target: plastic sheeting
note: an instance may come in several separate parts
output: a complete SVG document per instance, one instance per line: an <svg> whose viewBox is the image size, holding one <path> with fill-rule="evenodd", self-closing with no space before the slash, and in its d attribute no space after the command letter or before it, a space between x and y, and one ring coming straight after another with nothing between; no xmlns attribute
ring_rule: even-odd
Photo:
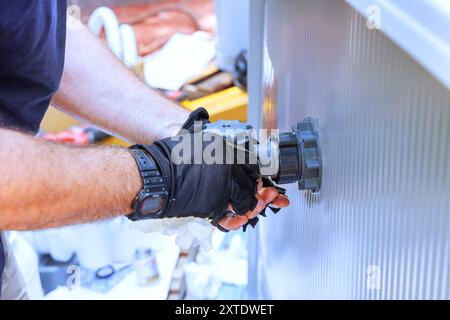
<svg viewBox="0 0 450 320"><path fill-rule="evenodd" d="M322 188L317 195L298 191L295 185L287 187L292 205L278 214L263 220L250 240L250 296L255 298L354 299L450 299L450 93L447 88L379 30L367 28L367 20L343 0L276 0L256 1L252 1L251 39L251 77L250 114L254 122L284 130L309 115L319 121L324 166Z"/></svg>

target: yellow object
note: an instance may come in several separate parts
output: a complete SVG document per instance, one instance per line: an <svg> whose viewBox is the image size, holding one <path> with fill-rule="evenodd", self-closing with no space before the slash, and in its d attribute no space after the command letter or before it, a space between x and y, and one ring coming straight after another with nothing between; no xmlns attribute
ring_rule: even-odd
<svg viewBox="0 0 450 320"><path fill-rule="evenodd" d="M48 132L59 132L67 130L71 127L79 124L79 122L73 118L63 113L55 108L50 106L45 115L43 120L41 124L41 130Z"/></svg>
<svg viewBox="0 0 450 320"><path fill-rule="evenodd" d="M112 145L125 147L129 147L131 144L115 137L111 137L113 136L109 137L99 143L101 145Z"/></svg>
<svg viewBox="0 0 450 320"><path fill-rule="evenodd" d="M247 114L248 96L246 92L236 87L232 87L222 91L191 101L184 101L180 104L187 110L192 111L199 107L204 107L210 115L210 120L213 122L219 120L239 120L244 122L247 121Z"/></svg>

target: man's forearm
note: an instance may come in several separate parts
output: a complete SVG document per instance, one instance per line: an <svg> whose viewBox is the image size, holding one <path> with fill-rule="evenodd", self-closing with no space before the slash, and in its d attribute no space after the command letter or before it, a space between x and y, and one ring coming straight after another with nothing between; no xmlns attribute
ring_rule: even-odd
<svg viewBox="0 0 450 320"><path fill-rule="evenodd" d="M30 136L4 129L0 129L0 230L23 230L40 229L94 221L111 217L130 212L131 203L141 186L138 170L133 158L126 149L116 148L79 148L53 144L39 140Z"/></svg>
<svg viewBox="0 0 450 320"><path fill-rule="evenodd" d="M60 89L52 101L55 106L64 111L75 116L86 120L128 141L136 143L150 143L158 139L174 135L182 125L188 116L186 111L174 103L166 99L137 79L87 28L81 25L77 28L73 28L73 20L67 34L66 58L64 72Z"/></svg>

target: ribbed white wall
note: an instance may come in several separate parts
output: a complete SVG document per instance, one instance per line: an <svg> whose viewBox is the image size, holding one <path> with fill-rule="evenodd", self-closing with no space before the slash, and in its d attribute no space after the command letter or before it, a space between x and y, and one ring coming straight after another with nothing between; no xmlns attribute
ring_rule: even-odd
<svg viewBox="0 0 450 320"><path fill-rule="evenodd" d="M298 191L295 185L287 187L293 205L275 216L271 215L259 224L250 263L251 290L258 298L356 299L450 299L450 92L382 33L367 29L365 19L342 0L265 0L265 56L262 67L264 77L261 92L251 92L251 114L257 116L255 109L262 110L265 126L289 130L290 126L309 115L319 120L324 167L322 188L318 196ZM264 106L258 105L258 93L266 96Z"/></svg>

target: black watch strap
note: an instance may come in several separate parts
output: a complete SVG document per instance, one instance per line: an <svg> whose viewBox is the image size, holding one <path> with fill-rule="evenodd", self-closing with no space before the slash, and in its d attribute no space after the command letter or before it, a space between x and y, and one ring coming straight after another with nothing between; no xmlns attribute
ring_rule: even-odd
<svg viewBox="0 0 450 320"><path fill-rule="evenodd" d="M130 152L133 156L139 169L140 174L142 181L142 188L138 193L132 204L132 213L126 217L133 221L157 218L162 214L167 204L168 194L168 188L157 164L151 156L138 145L130 147ZM161 207L158 213L151 215L144 214L140 209L143 202L150 198L156 198L161 199Z"/></svg>

